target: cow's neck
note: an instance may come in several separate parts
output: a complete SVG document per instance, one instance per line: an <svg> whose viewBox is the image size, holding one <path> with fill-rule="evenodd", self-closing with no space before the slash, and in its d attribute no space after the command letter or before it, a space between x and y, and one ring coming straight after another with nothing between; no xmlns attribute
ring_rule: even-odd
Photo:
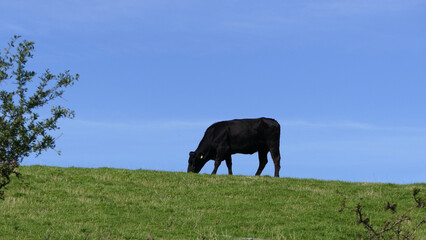
<svg viewBox="0 0 426 240"><path fill-rule="evenodd" d="M200 143L196 151L198 153L205 155L205 159L207 160L213 157L209 155L213 154L212 153L211 144L205 143L207 142L203 139Z"/></svg>

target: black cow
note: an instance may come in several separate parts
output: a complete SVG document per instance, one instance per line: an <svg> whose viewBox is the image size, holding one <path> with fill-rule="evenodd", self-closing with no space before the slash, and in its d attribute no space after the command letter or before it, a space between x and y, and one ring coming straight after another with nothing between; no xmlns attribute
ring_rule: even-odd
<svg viewBox="0 0 426 240"><path fill-rule="evenodd" d="M232 162L231 155L236 153L251 154L258 152L259 158L259 167L255 175L260 175L268 161L267 158L267 153L270 152L275 166L275 177L279 177L280 163L280 153L279 149L280 139L280 125L276 120L268 118L260 118L256 119L238 119L227 121L217 122L210 126L206 131L203 138L195 152L190 152L189 156L187 172L192 172L199 173L208 160L215 160L214 169L212 174L216 174L218 168L222 161L226 159L226 164L228 168L228 173L232 176Z"/></svg>

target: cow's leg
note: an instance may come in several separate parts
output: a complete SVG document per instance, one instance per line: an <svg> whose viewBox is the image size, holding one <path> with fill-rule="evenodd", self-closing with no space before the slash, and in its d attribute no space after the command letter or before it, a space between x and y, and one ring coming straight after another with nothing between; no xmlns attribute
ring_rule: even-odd
<svg viewBox="0 0 426 240"><path fill-rule="evenodd" d="M221 159L215 159L214 168L213 172L212 170L212 175L215 175L217 172L218 168L220 165L222 161Z"/></svg>
<svg viewBox="0 0 426 240"><path fill-rule="evenodd" d="M275 167L275 175L273 176L278 177L279 177L280 165L280 160L281 160L279 148L271 148L270 150L271 154Z"/></svg>
<svg viewBox="0 0 426 240"><path fill-rule="evenodd" d="M260 175L262 172L264 168L268 161L267 158L267 151L264 151L262 150L258 152L259 160L259 167L255 175Z"/></svg>
<svg viewBox="0 0 426 240"><path fill-rule="evenodd" d="M228 169L228 173L229 175L233 175L232 168L232 158L230 154L225 160L226 160L226 164Z"/></svg>

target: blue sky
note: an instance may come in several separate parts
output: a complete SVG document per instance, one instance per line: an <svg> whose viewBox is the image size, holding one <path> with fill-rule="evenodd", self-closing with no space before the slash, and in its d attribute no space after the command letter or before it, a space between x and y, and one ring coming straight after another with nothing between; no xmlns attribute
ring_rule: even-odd
<svg viewBox="0 0 426 240"><path fill-rule="evenodd" d="M59 158L53 150L38 157L24 160L25 165L39 164L68 167L107 167L172 171L186 171L189 150L195 150L207 127L217 121L238 118L270 117L279 120L281 126L282 177L312 178L332 180L403 183L426 182L426 112L424 108L426 101L426 0L383 0L267 1L160 1L125 0L121 1L52 1L0 0L0 46L5 47L14 34L36 43L35 56L29 66L39 73L47 68L56 73L69 69L81 75L80 82L65 93L65 100L59 102L77 111L75 120L63 120L56 147L63 152ZM233 174L253 175L258 168L257 154L233 156ZM201 171L208 174L214 169L212 160ZM273 175L273 164L269 163L262 174ZM227 170L224 163L217 173L226 174Z"/></svg>

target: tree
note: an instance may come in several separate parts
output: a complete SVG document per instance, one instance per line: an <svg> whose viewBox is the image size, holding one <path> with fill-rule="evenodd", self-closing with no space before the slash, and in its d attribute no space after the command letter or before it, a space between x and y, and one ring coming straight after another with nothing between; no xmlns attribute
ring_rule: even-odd
<svg viewBox="0 0 426 240"><path fill-rule="evenodd" d="M56 130L60 129L58 125L58 120L62 118L74 118L74 111L54 104L56 99L62 97L64 89L74 84L78 80L79 74L71 75L68 71L55 75L48 70L39 76L38 81L33 81L37 73L26 69L27 60L33 57L34 47L34 42L24 40L20 40L20 36L14 36L6 48L0 51L0 163L0 198L4 200L4 189L10 182L13 175L20 177L18 168L23 159L33 153L37 156L49 149L55 149L55 144L56 140L51 134ZM46 110L50 107L50 113L45 114Z"/></svg>

